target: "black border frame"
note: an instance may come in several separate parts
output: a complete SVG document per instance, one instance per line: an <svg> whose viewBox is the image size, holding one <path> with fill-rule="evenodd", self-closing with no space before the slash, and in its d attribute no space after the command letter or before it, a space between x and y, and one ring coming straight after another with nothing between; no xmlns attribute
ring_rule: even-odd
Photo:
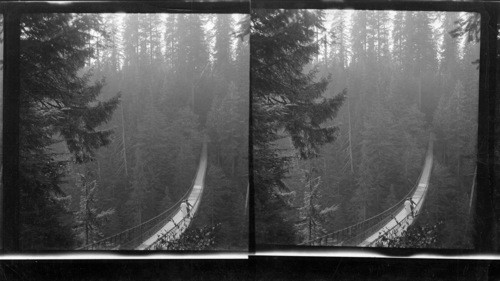
<svg viewBox="0 0 500 281"><path fill-rule="evenodd" d="M20 192L18 188L19 176L19 151L20 77L19 63L20 59L20 19L22 14L33 13L185 13L226 14L249 14L249 2L186 2L174 1L170 2L154 1L117 1L113 2L99 1L83 2L56 3L44 2L0 2L0 11L4 16L4 88L3 117L5 121L3 129L3 165L4 169L2 181L3 191L2 211L4 215L1 221L0 250L5 254L21 253L26 254L54 254L61 253L65 254L84 253L129 254L145 255L145 253L134 251L78 251L74 250L56 251L20 251L19 235L20 231ZM190 251L182 252L168 252L162 251L173 255L192 254L220 254L219 252L211 251L196 252ZM239 252L226 252L230 253L241 253Z"/></svg>
<svg viewBox="0 0 500 281"><path fill-rule="evenodd" d="M295 9L301 8L318 9L397 10L442 11L457 11L476 12L481 14L481 39L479 107L478 150L479 163L481 167L478 171L478 190L476 202L486 203L476 205L476 225L483 231L475 237L476 250L440 250L436 253L448 255L482 253L498 253L492 248L496 246L494 206L493 196L496 186L493 167L495 139L494 133L496 86L496 44L498 13L500 7L497 3L473 2L382 2L378 1L341 3L333 2L254 1L250 3L246 2L162 2L158 1L138 2L129 1L111 2L89 1L64 4L41 2L0 2L0 11L4 16L4 102L3 161L4 170L2 180L3 190L3 219L0 249L4 253L19 253L19 243L17 239L19 231L19 190L17 190L19 157L18 147L19 137L19 42L20 30L14 26L19 26L20 14L25 13L41 13L45 12L58 13L80 12L85 13L110 13L117 12L140 13L236 13L249 14L251 9L274 9L278 8ZM359 248L279 246L259 245L259 254L268 250L305 251L313 254L333 251L370 252L371 248ZM250 172L249 241L249 255L256 250L253 200L254 194L251 169ZM388 249L372 248L375 252L406 256L416 253L429 252L421 249ZM252 168L252 137L250 128L249 143L249 167ZM76 253L73 251L65 251L62 253Z"/></svg>
<svg viewBox="0 0 500 281"><path fill-rule="evenodd" d="M103 13L208 13L233 14L237 13L248 14L250 6L248 2L186 2L177 0L169 1L135 1L126 0L122 1L78 1L62 3L60 2L43 2L39 1L21 2L0 2L0 10L4 10L4 13Z"/></svg>
<svg viewBox="0 0 500 281"><path fill-rule="evenodd" d="M498 247L496 223L494 193L500 191L495 182L494 159L495 137L496 78L498 21L500 3L484 2L466 2L404 1L396 2L366 1L338 2L263 1L258 0L251 3L251 10L258 9L325 9L378 10L411 11L462 12L480 13L481 17L480 60L479 71L479 99L478 112L477 163L478 169L476 183L476 198L474 204L474 227L476 231L473 236L474 249L420 249L404 248L324 247L289 245L281 245L259 244L253 237L257 253L271 255L276 252L291 255L304 252L310 255L325 255L343 253L373 254L406 257L416 254L425 254L450 256L480 254L498 254Z"/></svg>

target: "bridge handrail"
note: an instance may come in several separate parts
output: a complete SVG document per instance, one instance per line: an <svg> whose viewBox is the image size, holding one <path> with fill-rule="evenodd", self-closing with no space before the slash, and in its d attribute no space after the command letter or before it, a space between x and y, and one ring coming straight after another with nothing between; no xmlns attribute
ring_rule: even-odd
<svg viewBox="0 0 500 281"><path fill-rule="evenodd" d="M179 204L188 197L191 192L193 188L195 183L196 177L194 177L191 184L189 190L188 188L186 192L177 202L173 204L166 210L152 218L138 225L132 227L114 235L107 237L97 241L90 244L84 245L75 250L92 250L98 248L95 246L104 245L105 248L109 243L111 248L115 248L120 247L122 243L116 244L116 240L121 241L120 237L130 237L129 233L134 233L138 228L141 235L133 237L132 239L128 239L125 243L127 243L138 238L143 237L144 232L150 232L151 228L144 231L143 232L142 227L164 216L166 217L161 220L152 226L154 227L157 226L169 217L164 215L169 215L180 209ZM203 154L203 147L201 152ZM109 242L113 241L113 243Z"/></svg>
<svg viewBox="0 0 500 281"><path fill-rule="evenodd" d="M354 237L358 237L361 234L366 232L366 229L370 228L387 218L385 215L400 209L403 208L401 205L411 194L415 192L416 188L418 187L424 171L424 169L422 169L418 178L412 189L399 201L389 208L380 213L362 221L331 233L326 234L320 237L315 238L311 240L300 243L299 245L315 245L318 241L320 245L327 244L327 240L333 236L340 236L341 233L352 233L353 228L356 232L359 228L364 228L365 230L360 233L356 233ZM426 157L424 160L424 164L425 164L430 148L431 150L432 137L429 141L429 145L427 150ZM366 227L368 222L376 221L372 226ZM382 215L383 217L378 221L374 220L381 217ZM338 241L337 243L346 242L344 241ZM322 243L323 240L326 243Z"/></svg>
<svg viewBox="0 0 500 281"><path fill-rule="evenodd" d="M194 186L194 180L190 187L187 191L187 193L182 196L177 202L173 204L166 210L154 217L138 225L132 227L114 235L104 238L91 244L85 245L75 250L80 250L93 249L100 244L104 244L108 241L115 240L112 244L116 244L116 240L122 240L118 238L125 236L129 237L128 233L133 233L138 230L143 233L142 228L146 225L162 217L168 217L168 215L175 213L179 208L178 204L185 199ZM120 245L114 245L113 248L118 246Z"/></svg>
<svg viewBox="0 0 500 281"><path fill-rule="evenodd" d="M415 222L419 216L420 212L417 211L421 209L422 208L418 206L424 205L423 204L427 195L427 190L429 189L426 189L421 198L417 202L415 207L415 211L413 215L413 222ZM394 229L395 227L400 226L401 222L404 221L406 222L411 215L412 214L407 214L404 219L400 222L399 222L394 226L389 229L383 230L378 234L382 233L384 234L388 233ZM429 144L429 146L425 161L426 166L429 160L432 163L431 151L433 146ZM427 187L428 188L429 183L429 179L432 172L432 164L428 164L431 165L429 169L426 181ZM381 234L378 238L368 244L367 246L371 246L372 245L381 239ZM424 179L422 179L423 173L425 169L425 165L423 170L422 168L422 174L419 179L418 185L420 185ZM394 217L390 219L395 219L395 217ZM379 227L381 226L380 224Z"/></svg>
<svg viewBox="0 0 500 281"><path fill-rule="evenodd" d="M387 217L385 215L396 210L402 208L401 205L407 197L415 191L416 187L418 187L418 180L417 182L411 190L399 201L389 208L380 213L369 218L352 225L336 231L308 241L306 241L298 245L308 245L315 244L315 242L323 240L340 233L347 232L351 233L352 231L350 230L358 228L359 226L366 225L368 221L369 222L374 220L384 215L383 219ZM423 171L422 171L420 175L421 176Z"/></svg>
<svg viewBox="0 0 500 281"><path fill-rule="evenodd" d="M381 234L385 234L390 232L394 230L395 228L400 226L403 222L407 224L406 222L407 222L409 218L412 214L410 213L406 215L405 218L389 229L385 229L378 233ZM366 245L366 247L369 247L375 244L374 244L382 239L382 235L379 235L379 237L373 241ZM415 222L419 215L419 213L415 213L413 217L413 219Z"/></svg>
<svg viewBox="0 0 500 281"><path fill-rule="evenodd" d="M197 215L198 213L197 211L192 212L194 213L192 217L186 216L177 224L173 223L175 227L167 231L163 234L158 236L157 240L153 243L145 248L145 250L150 250L157 246L161 241L161 239L170 235L171 235L174 230L179 229L183 226L187 229L187 228ZM201 189L201 191L199 195L196 199L193 205L193 209L196 208L196 210L199 208L198 202L200 202L203 194L203 189ZM203 175L202 181L205 185L205 179L207 171L206 170L207 163L207 159L205 159L205 171ZM187 218L191 220L189 224L186 225L186 222ZM201 164L200 162L200 166L201 168ZM195 177L196 181L197 177Z"/></svg>
<svg viewBox="0 0 500 281"><path fill-rule="evenodd" d="M185 225L187 224L187 220L190 216L184 216L176 225L174 221L174 228L171 229L167 231L163 234L158 236L157 240L153 243L145 248L145 250L149 250L154 249L154 247L160 243L162 238L166 237L169 235L173 234L174 231L177 231L177 229L181 229L182 226L186 228L190 225ZM193 220L196 217L197 213L196 211L195 214L189 219ZM194 204L197 204L201 196L201 193L200 195L196 200Z"/></svg>

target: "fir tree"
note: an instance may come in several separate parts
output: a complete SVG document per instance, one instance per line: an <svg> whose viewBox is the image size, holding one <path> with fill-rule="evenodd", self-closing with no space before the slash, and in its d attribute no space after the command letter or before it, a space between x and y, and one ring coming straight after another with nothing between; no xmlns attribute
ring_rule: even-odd
<svg viewBox="0 0 500 281"><path fill-rule="evenodd" d="M433 180L432 187L429 191L425 209L419 220L421 225L427 226L436 225L436 231L437 241L435 247L438 248L458 249L471 248L471 223L472 221L468 213L468 199L467 194L463 193L459 187L459 183L450 172L450 170L440 163L436 161L433 171Z"/></svg>
<svg viewBox="0 0 500 281"><path fill-rule="evenodd" d="M110 216L114 214L115 210L111 209L99 212L96 207L97 203L96 193L98 188L97 180L93 179L91 173L87 173L86 175L79 174L79 184L81 189L80 204L80 208L77 214L77 231L81 241L86 245L93 243L103 237L102 228L104 224L108 222Z"/></svg>
<svg viewBox="0 0 500 281"><path fill-rule="evenodd" d="M220 168L215 165L210 165L207 172L206 183L206 189L205 189L197 220L194 226L201 225L216 227L215 237L213 247L215 249L242 249L245 243L243 242L246 238L244 235L244 227L242 224L243 220L242 216L244 204L242 194L238 192L236 183L228 179Z"/></svg>
<svg viewBox="0 0 500 281"><path fill-rule="evenodd" d="M256 224L256 242L261 243L293 243L294 237L291 224L286 222L284 212L286 204L279 195L279 190L287 190L282 181L286 173L288 160L273 148L273 144L283 132L291 137L292 142L302 158L309 158L317 155L319 146L334 140L336 128L322 126L324 122L334 117L344 98L344 94L331 98L323 98L322 95L328 84L328 80L324 78L319 81L315 80L316 70L304 74L304 67L311 62L319 47L315 39L315 29L322 29L322 15L317 12L301 10L255 10L252 15L251 58L251 74L253 128L254 173Z"/></svg>
<svg viewBox="0 0 500 281"><path fill-rule="evenodd" d="M76 163L84 163L94 158L94 150L109 143L111 130L97 130L98 126L109 120L119 101L118 95L104 102L97 99L103 84L103 80L91 85L89 73L81 75L80 71L86 66L86 62L94 55L94 47L87 44L91 40L100 40L105 34L100 27L100 18L92 15L66 14L25 14L21 20L21 43L20 56L21 86L20 155L21 219L21 233L22 249L73 248L75 239L71 233L71 220L63 219L71 216L67 207L60 199L64 195L60 187L67 162L55 159L46 148L54 142L54 137L59 134L64 140Z"/></svg>
<svg viewBox="0 0 500 281"><path fill-rule="evenodd" d="M233 23L231 15L221 15L216 19L215 28L215 35L214 58L214 71L224 78L229 80L233 75L231 71L233 67L233 62L231 53L231 40L233 36L231 27Z"/></svg>
<svg viewBox="0 0 500 281"><path fill-rule="evenodd" d="M309 241L325 234L326 231L325 226L328 219L331 219L331 214L338 209L338 205L334 205L327 208L322 208L318 201L322 195L320 190L321 184L321 176L314 177L314 169L303 170L304 175L302 181L307 191L304 192L303 205L299 208L300 216L300 220L297 225L300 235L304 240Z"/></svg>

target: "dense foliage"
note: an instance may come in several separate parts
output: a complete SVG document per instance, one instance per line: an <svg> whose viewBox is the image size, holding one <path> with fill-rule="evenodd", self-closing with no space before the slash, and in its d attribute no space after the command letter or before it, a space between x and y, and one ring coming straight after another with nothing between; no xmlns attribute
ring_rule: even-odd
<svg viewBox="0 0 500 281"><path fill-rule="evenodd" d="M339 229L377 214L395 204L412 188L420 173L430 131L436 133L434 156L435 169L431 177L429 196L423 210L438 220L430 220L430 216L423 216L418 220L422 227L428 227L442 221L437 233L439 247L452 248L470 247L470 232L455 232L451 229L468 229L467 200L471 192L475 154L477 127L478 71L471 63L477 59L479 49L477 45L469 45L461 50L462 41L449 35L455 27L455 22L460 16L456 13L399 12L392 17L394 24L391 31L385 21L391 17L387 12L359 12L352 14L355 23L350 34L345 34L343 43L353 50L353 61L347 65L332 58L334 67L326 68L337 72L340 80L345 78L349 94L349 107L340 113L340 119L345 122L341 129L341 141L337 147L327 147L325 151L326 165L332 160L337 161L329 170L349 171L347 167L352 166L350 173L330 173L331 183L327 185L337 197L325 199L340 203L340 215L330 229ZM394 34L393 49L388 48L389 32ZM357 41L365 43L365 48L356 51ZM332 54L342 51L342 47L333 45ZM329 156L332 152L347 156L343 158ZM442 175L443 169L449 169L449 176Z"/></svg>
<svg viewBox="0 0 500 281"><path fill-rule="evenodd" d="M474 208L477 212L474 213L474 245L483 249L488 250L492 248L499 248L498 238L500 233L500 218L498 215L500 212L500 204L498 204L500 197L500 190L496 187L492 191L493 197L489 191L485 189L487 196L476 201L483 203ZM454 37L466 37L466 47L469 48L479 43L481 31L481 15L477 13L472 13L458 20L455 27L450 34ZM488 101L489 105L494 102L495 106L495 110L494 129L494 144L493 167L494 181L497 187L500 181L500 113L500 98L497 94L495 101ZM500 42L500 38L497 37L497 51L495 63L496 65L496 71L495 75L496 81L500 81L500 50L498 46ZM475 57L473 63L475 64L479 63L479 58ZM500 23L497 21L497 33L500 29ZM483 231L488 232L488 237L484 237ZM494 233L488 231L491 226Z"/></svg>
<svg viewBox="0 0 500 281"><path fill-rule="evenodd" d="M437 245L438 238L436 234L438 225L430 226L412 225L406 230L399 234L395 234L394 231L390 231L380 236L379 240L372 246L377 247L383 247L406 248L420 248L424 249L435 248L442 248Z"/></svg>
<svg viewBox="0 0 500 281"><path fill-rule="evenodd" d="M464 44L463 36L453 37L458 22L465 20L459 13L400 12L376 11L330 11L324 15L312 17L316 11L307 11L309 16L294 16L286 21L286 12L265 11L254 20L255 29L270 25L270 33L256 31L255 58L252 54L252 72L257 77L251 91L254 95L254 142L257 230L266 242L274 235L267 228L281 229L279 243L302 242L349 226L378 214L400 201L414 186L421 171L430 133L435 133L434 156L435 169L432 175L429 195L419 222L423 228L443 222L436 230L437 247L452 248L470 247L470 197L475 166L478 99L478 69L471 63L478 59L479 44ZM279 96L281 90L286 93L297 93L301 87L290 88L294 75L307 76L309 70L316 71L317 77L331 77L332 83L326 84L315 101L340 97L335 94L346 89L348 93L334 120L326 120L320 128L337 127L335 142L320 142L317 147L303 146L294 136L308 136L297 131L286 132L287 126L297 118L311 120L295 111L293 117L287 114L290 109L308 113L308 104L293 104L293 99L284 99ZM310 41L302 41L302 31L288 31L285 26L301 19L301 26L314 26L307 35ZM285 46L281 48L259 48L259 40ZM287 58L306 67L298 69L289 68ZM301 52L285 49L295 42ZM292 57L296 54L309 54L308 59ZM316 157L304 154L311 147ZM278 56L280 51L288 52L286 58ZM280 72L293 73L291 78ZM274 206L271 210L259 206ZM322 80L314 80L318 87ZM281 222L273 217L280 215ZM306 52L314 47L314 52Z"/></svg>
<svg viewBox="0 0 500 281"><path fill-rule="evenodd" d="M168 234L164 235L156 242L154 250L186 251L190 251L213 250L214 245L217 234L216 233L217 229L219 225L214 225L210 226L205 226L201 228L190 227L179 237L174 237Z"/></svg>
<svg viewBox="0 0 500 281"><path fill-rule="evenodd" d="M95 159L95 149L110 143L111 130L101 130L97 128L110 119L114 110L118 106L119 96L115 95L105 102L97 99L104 81L90 82L91 72L81 72L87 60L95 54L95 49L87 44L94 34L106 35L101 26L99 17L88 15L53 14L25 14L21 20L21 47L20 51L21 93L20 153L21 221L21 241L22 249L46 249L69 248L74 246L72 227L72 214L68 206L70 198L66 197L61 187L69 162L84 163ZM71 158L58 156L50 147L62 141L71 154Z"/></svg>
<svg viewBox="0 0 500 281"><path fill-rule="evenodd" d="M93 242L144 222L176 204L191 186L198 164L202 140L209 138L209 169L217 171L214 180L228 181L222 188L215 181L207 191L216 199L201 204L199 211L209 216L221 215L220 223L201 216L194 221L202 228L221 224L217 248L246 249L246 235L244 200L247 191L248 85L248 40L238 39L234 33L233 15L161 14L98 15L74 14L28 14L22 18L21 58L22 62L21 152L23 241L23 249L69 249ZM234 203L233 212L222 215L218 196Z"/></svg>
<svg viewBox="0 0 500 281"><path fill-rule="evenodd" d="M231 214L233 221L243 222L245 212L241 198L246 195L247 175L248 82L247 78L248 44L233 35L233 17L229 15L211 15L177 14L166 15L148 14L144 15L128 15L122 18L123 28L116 24L116 16L106 15L107 27L111 39L108 47L102 50L99 59L93 62L97 80L102 74L109 82L103 90L105 96L119 90L123 97L122 108L115 113L110 123L118 131L110 148L99 150L98 162L101 176L97 176L100 186L101 209L116 208L116 213L102 231L108 236L148 220L178 202L191 186L198 164L202 139L207 135L209 139L209 168L219 170L220 177L231 181L231 185L224 185L221 191L214 191L217 197L227 193L237 206ZM246 233L242 227L221 219L221 230L216 238L221 242L212 246L228 249L246 249ZM199 210L200 216L193 221L195 229L213 226L220 222L205 219L220 213L221 205L205 200L218 184L207 185ZM233 234L230 239L218 239L228 234ZM210 40L216 41L213 47L209 45ZM213 25L214 29L208 30L206 25Z"/></svg>
<svg viewBox="0 0 500 281"><path fill-rule="evenodd" d="M319 46L314 37L316 29L322 29L322 14L316 11L294 10L254 10L252 14L251 41L251 56L252 126L254 188L255 186L256 239L257 243L282 243L293 244L295 240L292 223L286 221L285 209L289 207L280 193L288 189L283 183L289 162L289 157L276 150L276 141L285 137L289 137L300 158L305 159L317 156L320 145L334 141L336 128L332 126L324 126L325 121L333 119L344 98L344 93L329 99L323 96L329 81L325 78L316 80L317 70L303 71L319 50Z"/></svg>

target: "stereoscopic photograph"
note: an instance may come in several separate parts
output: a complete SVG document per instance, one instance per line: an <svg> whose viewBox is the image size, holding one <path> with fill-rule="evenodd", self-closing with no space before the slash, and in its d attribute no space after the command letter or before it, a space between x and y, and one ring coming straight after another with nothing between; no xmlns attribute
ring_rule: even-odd
<svg viewBox="0 0 500 281"><path fill-rule="evenodd" d="M252 13L251 52L252 126L256 245L282 245L373 247L444 249L471 249L473 245L471 229L475 199L478 124L479 54L480 14L456 12L348 10L253 9Z"/></svg>
<svg viewBox="0 0 500 281"><path fill-rule="evenodd" d="M242 14L130 14L30 13L21 15L20 33L20 157L19 178L21 194L20 207L20 246L22 251L43 250L91 250L248 251L248 194L249 40L243 22L248 19Z"/></svg>

